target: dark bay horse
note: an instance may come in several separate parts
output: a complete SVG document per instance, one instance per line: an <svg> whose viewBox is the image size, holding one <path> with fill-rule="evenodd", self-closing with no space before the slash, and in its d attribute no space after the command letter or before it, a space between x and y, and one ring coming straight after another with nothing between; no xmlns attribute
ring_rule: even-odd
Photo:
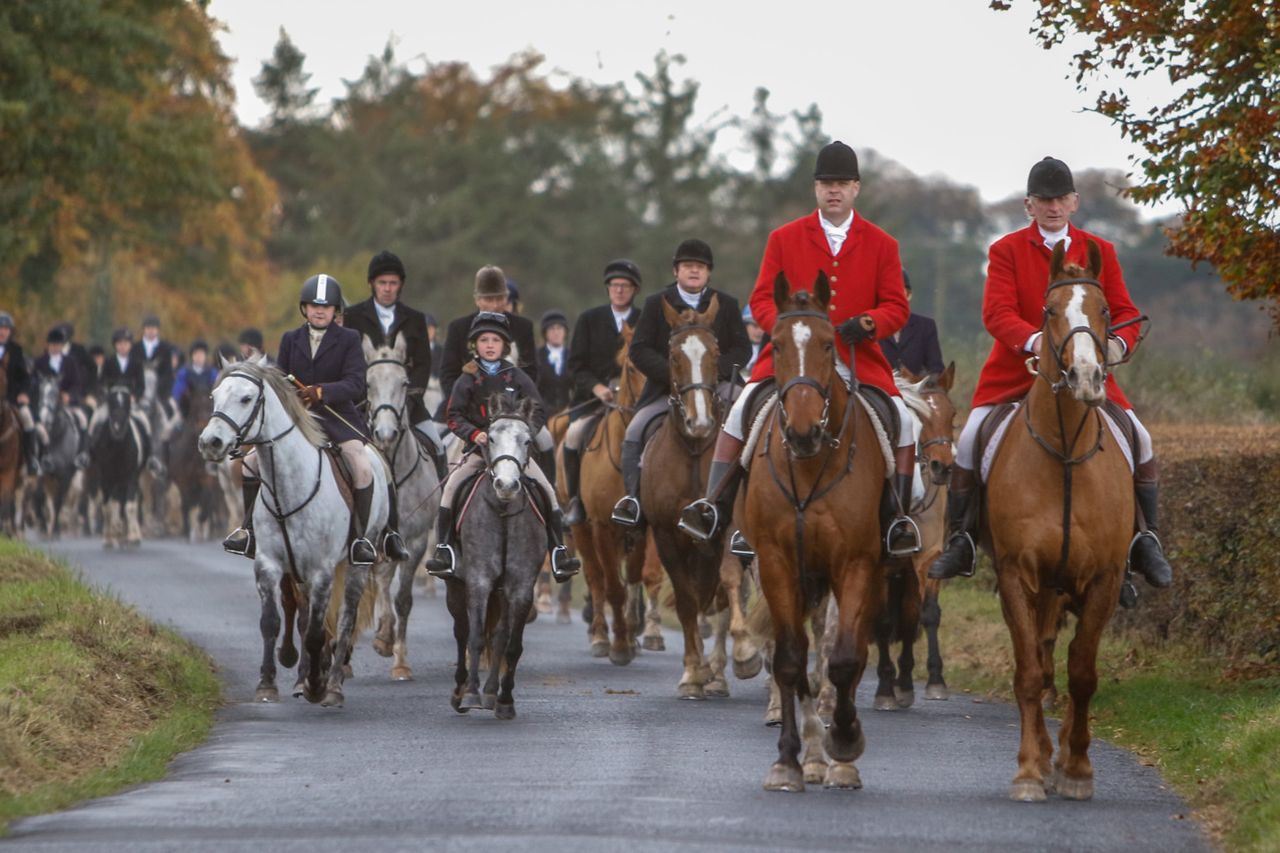
<svg viewBox="0 0 1280 853"><path fill-rule="evenodd" d="M221 516L223 506L221 484L198 449L198 438L210 419L213 409L212 399L207 393L187 393L182 402L183 420L168 446L169 478L179 491L182 520L182 534L191 541L210 537Z"/></svg>
<svg viewBox="0 0 1280 853"><path fill-rule="evenodd" d="M678 311L665 301L661 304L670 329L669 356L672 409L645 448L640 494L660 561L670 579L684 638L684 670L676 691L682 699L702 699L709 695L727 696L725 635L733 631L735 668L744 678L756 675L761 665L759 653L746 630L740 604L743 570L740 560L727 551L723 534L710 542L694 545L677 527L682 508L704 495L714 444L724 413L716 385L720 352L712 326L721 305L715 296L701 315L690 308ZM698 619L699 613L714 613L715 648L708 662L704 654Z"/></svg>
<svg viewBox="0 0 1280 853"><path fill-rule="evenodd" d="M107 417L90 437L90 456L94 474L93 479L99 489L103 514L104 548L138 547L142 541L138 513L139 481L147 460L149 448L144 430L134 416L130 389L124 386L114 386L106 390L104 404L107 408Z"/></svg>
<svg viewBox="0 0 1280 853"><path fill-rule="evenodd" d="M775 280L774 301L779 312L772 333L778 393L753 459L745 506L746 536L756 547L760 581L772 620L774 636L773 676L781 692L782 724L777 758L765 780L766 790L803 791L806 781L824 781L828 787L859 788L862 783L854 763L866 746L853 695L867 663L868 647L884 594L879 511L887 467L868 414L847 389L836 368L835 332L828 317L831 290L825 274L820 273L811 292L792 292L783 274ZM804 620L830 590L839 608L836 635L827 670L837 692L833 721L824 738L807 677L808 640ZM798 759L801 741L796 715L797 697L802 705L807 752L803 770Z"/></svg>
<svg viewBox="0 0 1280 853"><path fill-rule="evenodd" d="M1043 801L1050 790L1070 799L1089 799L1093 792L1093 770L1087 753L1090 744L1089 705L1098 683L1096 658L1101 635L1119 600L1135 518L1131 472L1102 415L1107 369L1105 344L1109 320L1108 302L1097 278L1101 268L1100 250L1090 241L1088 270L1063 262L1063 243L1055 247L1045 299L1042 356L1028 361L1037 378L1010 425L990 470L982 544L995 564L1003 614L1010 631L1015 659L1014 687L1021 718L1021 742L1010 797L1020 801ZM1055 639L1062 607L1078 618L1068 657L1069 704L1060 731L1058 754L1055 761L1041 702L1045 673L1042 638Z"/></svg>

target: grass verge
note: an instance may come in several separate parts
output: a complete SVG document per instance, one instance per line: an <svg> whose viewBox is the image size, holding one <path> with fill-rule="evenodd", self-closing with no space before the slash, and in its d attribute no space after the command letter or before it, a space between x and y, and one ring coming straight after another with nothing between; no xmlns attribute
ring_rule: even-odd
<svg viewBox="0 0 1280 853"><path fill-rule="evenodd" d="M1187 647L1147 645L1133 637L1111 630L1104 639L1099 658L1099 688L1093 703L1094 735L1135 751L1143 761L1158 767L1166 780L1189 802L1213 837L1231 851L1270 851L1280 849L1280 714L1280 666L1209 658ZM1012 701L1013 655L989 568L972 580L949 584L942 593L943 616L940 640L951 689ZM1066 648L1075 626L1068 624L1056 648L1059 693L1065 698Z"/></svg>
<svg viewBox="0 0 1280 853"><path fill-rule="evenodd" d="M214 711L221 700L221 689L210 660L202 651L170 630L157 627L118 600L86 588L65 565L9 539L0 539L0 831L16 818L61 809L83 799L105 795L125 787L162 777L171 757L202 742L212 724Z"/></svg>

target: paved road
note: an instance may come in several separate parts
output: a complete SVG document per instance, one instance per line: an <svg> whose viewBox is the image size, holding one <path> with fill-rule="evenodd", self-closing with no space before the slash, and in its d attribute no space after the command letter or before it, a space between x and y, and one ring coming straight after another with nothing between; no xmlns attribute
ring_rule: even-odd
<svg viewBox="0 0 1280 853"><path fill-rule="evenodd" d="M388 664L365 646L357 651L345 709L329 710L291 699L276 705L251 704L258 663L257 600L248 563L209 547L148 542L139 553L108 553L88 541L61 543L54 549L82 567L86 577L202 644L219 664L229 700L207 744L174 760L168 778L61 813L17 822L3 846L42 851L269 850L480 850L508 847L530 850L808 849L869 850L1206 850L1198 829L1155 773L1118 748L1095 744L1097 787L1094 801L1016 804L1005 798L1018 742L1014 709L962 699L924 703L905 713L864 713L869 748L859 763L865 788L856 792L765 793L760 786L775 753L776 730L763 727L764 681L731 682L732 699L690 703L673 698L680 669L679 652L645 653L625 669L588 656L582 624L563 626L544 618L529 627L516 695L518 720L500 723L489 714L456 715L448 706L452 641L443 599L418 598L411 626L411 656L418 678L409 684L387 681Z"/></svg>

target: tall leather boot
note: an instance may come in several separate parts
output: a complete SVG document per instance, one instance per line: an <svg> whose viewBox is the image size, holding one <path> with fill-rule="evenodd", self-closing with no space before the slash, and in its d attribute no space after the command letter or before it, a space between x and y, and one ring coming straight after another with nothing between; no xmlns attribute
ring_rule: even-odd
<svg viewBox="0 0 1280 853"><path fill-rule="evenodd" d="M392 560L401 561L409 559L410 555L398 530L399 524L397 490L392 482L388 482L389 513L383 540L383 550L385 555Z"/></svg>
<svg viewBox="0 0 1280 853"><path fill-rule="evenodd" d="M554 579L557 583L564 583L578 573L581 567L581 561L575 556L570 555L563 541L564 519L562 511L557 510L548 513L547 526L547 531L551 561L551 572Z"/></svg>
<svg viewBox="0 0 1280 853"><path fill-rule="evenodd" d="M251 559L256 556L256 543L253 530L253 514L261 484L258 478L245 475L242 480L242 491L244 506L244 515L241 526L229 534L223 541L223 548L229 553L240 555Z"/></svg>
<svg viewBox="0 0 1280 853"><path fill-rule="evenodd" d="M677 527L696 541L703 542L709 541L720 532L724 523L732 518L733 506L742 474L739 456L744 442L722 430L718 436L708 477L708 484L704 497L685 507L682 511Z"/></svg>
<svg viewBox="0 0 1280 853"><path fill-rule="evenodd" d="M579 449L563 446L563 456L565 475L565 483L568 501L564 514L564 520L566 525L579 525L586 521L585 512L579 494L580 487L581 455Z"/></svg>
<svg viewBox="0 0 1280 853"><path fill-rule="evenodd" d="M612 512L611 521L625 527L636 528L642 525L642 513L638 498L640 474L640 465L643 448L640 442L624 440L621 457L621 466L626 494L618 501Z"/></svg>
<svg viewBox="0 0 1280 853"><path fill-rule="evenodd" d="M349 549L349 563L354 566L370 566L376 561L376 551L372 543L367 537L374 485L370 485L353 491L355 513L353 537ZM354 531L359 531L358 535L354 535Z"/></svg>
<svg viewBox="0 0 1280 853"><path fill-rule="evenodd" d="M890 509L891 519L886 527L885 540L886 550L892 556L904 556L916 553L921 549L921 541L918 527L909 514L912 498L912 487L915 465L915 445L895 448L895 470L891 484L892 493L890 497L893 504Z"/></svg>
<svg viewBox="0 0 1280 853"><path fill-rule="evenodd" d="M947 509L949 539L943 552L930 566L928 577L941 580L957 577L971 577L974 573L976 562L976 548L977 506L978 483L974 472L956 465L953 470L949 487Z"/></svg>
<svg viewBox="0 0 1280 853"><path fill-rule="evenodd" d="M454 524L452 507L441 504L436 519L436 537L437 543L433 555L426 561L426 567L429 574L436 577L447 579L456 578L456 556L452 543L453 530Z"/></svg>
<svg viewBox="0 0 1280 853"><path fill-rule="evenodd" d="M1136 534L1130 546L1129 557L1131 570L1141 574L1151 587L1162 588L1170 586L1173 578L1172 568L1164 554L1158 535L1158 471L1155 459L1135 466L1135 493L1137 504L1145 520L1147 529Z"/></svg>

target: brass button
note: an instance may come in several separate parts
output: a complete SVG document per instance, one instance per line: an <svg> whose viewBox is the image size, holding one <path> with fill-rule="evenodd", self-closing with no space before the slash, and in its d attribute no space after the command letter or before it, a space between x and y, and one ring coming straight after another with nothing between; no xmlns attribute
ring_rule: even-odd
<svg viewBox="0 0 1280 853"><path fill-rule="evenodd" d="M830 276L830 281L834 283L838 281L838 277L834 275Z"/></svg>
<svg viewBox="0 0 1280 853"><path fill-rule="evenodd" d="M837 290L833 289L829 292L833 298L837 296L838 294Z"/></svg>
<svg viewBox="0 0 1280 853"><path fill-rule="evenodd" d="M832 265L833 263L833 267L837 267L840 265L839 264L838 260L833 260Z"/></svg>

